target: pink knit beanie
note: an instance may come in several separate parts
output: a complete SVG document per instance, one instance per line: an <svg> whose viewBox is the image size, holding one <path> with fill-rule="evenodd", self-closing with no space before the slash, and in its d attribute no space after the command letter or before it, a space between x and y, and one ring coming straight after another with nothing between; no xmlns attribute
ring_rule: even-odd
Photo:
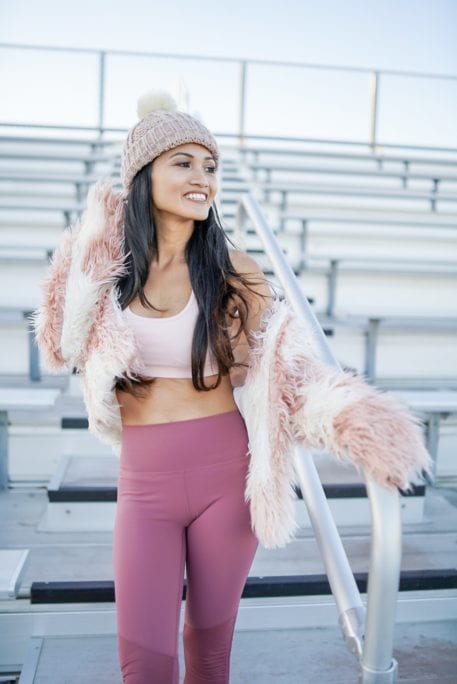
<svg viewBox="0 0 457 684"><path fill-rule="evenodd" d="M157 157L163 152L185 143L195 142L205 146L213 154L217 167L219 159L219 153L216 140L207 128L196 118L184 112L178 111L176 103L168 91L154 90L146 93L139 98L137 106L137 111L140 121L130 129L123 147L121 166L121 177L125 190L128 190L135 175L143 166Z"/></svg>

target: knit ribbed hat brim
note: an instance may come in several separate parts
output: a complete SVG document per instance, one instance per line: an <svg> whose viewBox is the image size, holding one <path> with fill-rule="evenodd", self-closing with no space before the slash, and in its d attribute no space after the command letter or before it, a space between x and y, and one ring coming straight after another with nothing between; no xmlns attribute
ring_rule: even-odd
<svg viewBox="0 0 457 684"><path fill-rule="evenodd" d="M129 189L135 175L144 165L153 160L164 152L185 143L197 143L206 147L213 155L217 166L219 162L219 152L216 140L203 123L189 114L179 111L158 110L150 112L129 130L122 153L121 168L121 178L125 189Z"/></svg>

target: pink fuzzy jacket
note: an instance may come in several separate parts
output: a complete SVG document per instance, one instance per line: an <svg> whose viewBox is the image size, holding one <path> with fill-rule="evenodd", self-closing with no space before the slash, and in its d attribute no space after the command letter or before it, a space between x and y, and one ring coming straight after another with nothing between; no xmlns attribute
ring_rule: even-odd
<svg viewBox="0 0 457 684"><path fill-rule="evenodd" d="M250 503L252 527L260 542L267 548L281 547L294 538L297 528L294 504L297 481L292 458L294 444L299 443L308 449L324 449L340 459L348 459L368 476L387 486L405 489L430 469L430 459L424 445L420 422L396 397L367 384L362 378L329 366L321 361L312 330L295 315L285 301L276 300L265 314L250 352L249 369L243 386L234 389L234 398L246 423L249 439L250 464L246 482L245 497ZM83 394L91 432L112 446L119 456L122 425L114 387L115 378L143 372L143 365L136 349L133 333L124 323L118 301L117 279L126 272L123 245L123 196L114 194L109 183L99 182L90 189L85 212L75 227L66 230L55 252L44 283L42 302L31 317L44 365L51 373L77 368L82 375Z"/></svg>

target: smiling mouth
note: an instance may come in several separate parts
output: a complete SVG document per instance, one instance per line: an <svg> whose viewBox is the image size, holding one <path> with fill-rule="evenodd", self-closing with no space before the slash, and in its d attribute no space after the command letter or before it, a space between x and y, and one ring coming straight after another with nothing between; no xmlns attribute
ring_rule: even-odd
<svg viewBox="0 0 457 684"><path fill-rule="evenodd" d="M185 198L186 199L193 202L198 203L204 204L205 203L208 201L208 198L206 194L204 197L202 196L198 198L193 198L188 196L184 196Z"/></svg>

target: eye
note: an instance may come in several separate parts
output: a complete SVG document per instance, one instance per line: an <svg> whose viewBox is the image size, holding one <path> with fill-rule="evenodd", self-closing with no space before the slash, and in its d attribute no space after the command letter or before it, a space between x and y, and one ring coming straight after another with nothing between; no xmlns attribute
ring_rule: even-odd
<svg viewBox="0 0 457 684"><path fill-rule="evenodd" d="M215 174L216 170L216 167L212 166L207 167L207 169L211 174ZM188 161L184 161L182 162L178 162L177 165L180 166L185 165L187 166L191 163Z"/></svg>

